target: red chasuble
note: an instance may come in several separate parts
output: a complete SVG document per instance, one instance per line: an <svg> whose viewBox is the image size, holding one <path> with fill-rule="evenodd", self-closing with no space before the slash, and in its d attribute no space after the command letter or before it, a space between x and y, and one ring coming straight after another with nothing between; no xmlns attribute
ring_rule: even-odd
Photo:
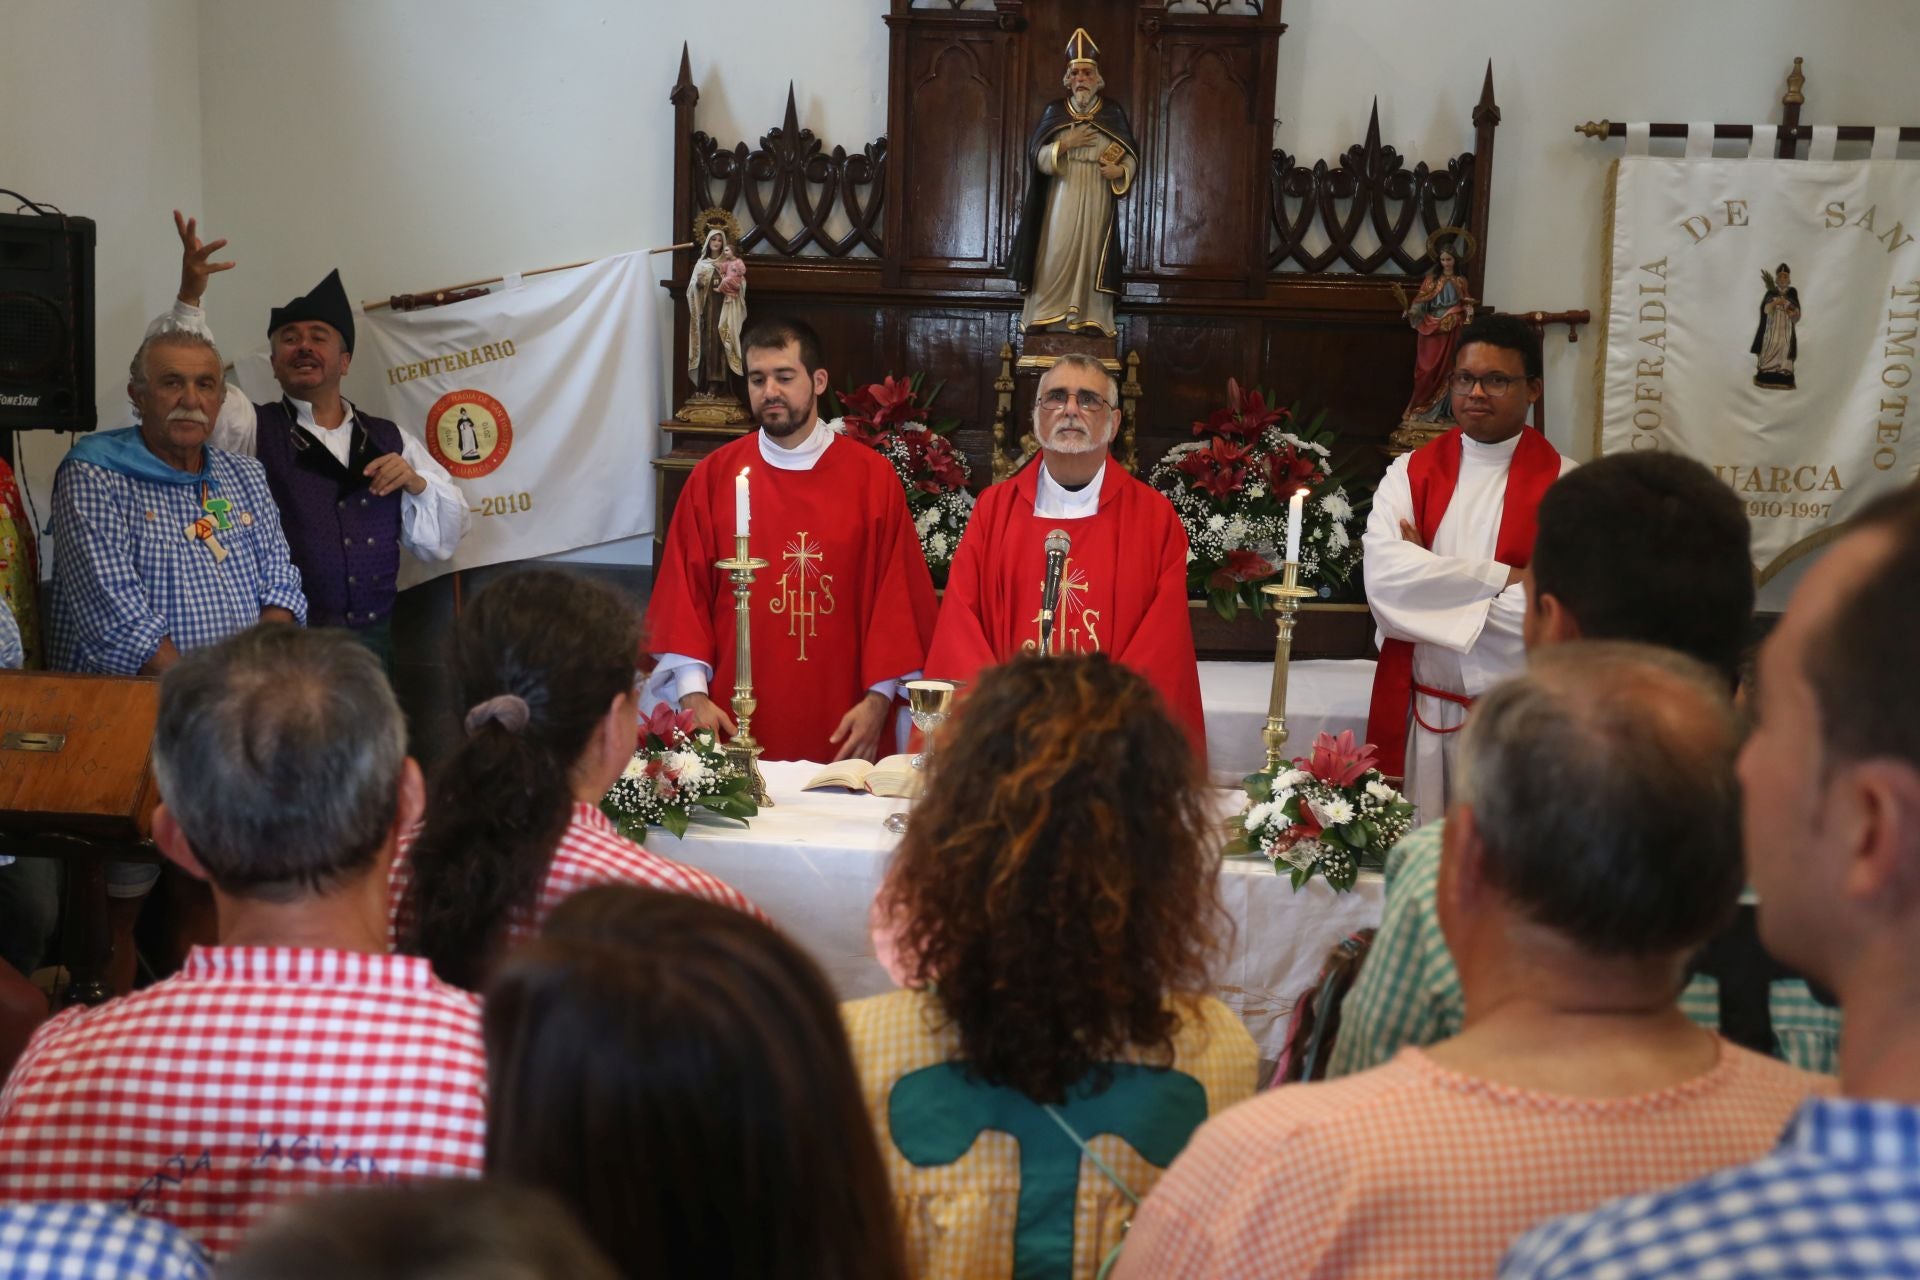
<svg viewBox="0 0 1920 1280"><path fill-rule="evenodd" d="M982 493L954 561L926 669L929 676L975 681L981 669L1038 648L1040 603L1045 567L1045 537L1055 527L1067 531L1073 543L1063 577L1057 630L1060 651L1104 652L1151 680L1205 762L1205 733L1186 591L1187 537L1170 502L1116 464L1106 466L1097 513L1077 520L1034 515L1039 463Z"/></svg>
<svg viewBox="0 0 1920 1280"><path fill-rule="evenodd" d="M735 604L731 581L712 565L735 550L735 476L750 467L750 553L770 565L757 573L751 596L752 665L757 706L751 727L769 759L827 761L836 753L828 738L845 713L875 684L922 669L938 604L897 477L883 458L855 442L836 438L810 471L780 470L762 460L756 432L723 446L697 464L677 503L649 605L647 649L682 654L707 662L714 669L710 695L731 714L736 642ZM880 740L882 753L895 749L891 724Z"/></svg>
<svg viewBox="0 0 1920 1280"><path fill-rule="evenodd" d="M1559 476L1563 459L1539 430L1524 426L1509 466L1499 530L1496 535L1495 560L1514 568L1525 568L1529 562L1537 527L1537 508L1546 491ZM1409 714L1412 704L1412 642L1389 638L1382 644L1372 691L1367 737L1378 749L1379 768L1389 777L1404 777ZM1462 456L1461 429L1456 427L1414 453L1408 461L1408 479L1422 545L1430 547L1448 508L1458 482Z"/></svg>

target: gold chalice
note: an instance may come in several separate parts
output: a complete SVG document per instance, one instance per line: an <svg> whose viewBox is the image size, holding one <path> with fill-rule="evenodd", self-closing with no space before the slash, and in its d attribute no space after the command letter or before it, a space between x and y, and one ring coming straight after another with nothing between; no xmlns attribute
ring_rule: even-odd
<svg viewBox="0 0 1920 1280"><path fill-rule="evenodd" d="M909 715L914 725L923 735L925 749L912 757L911 765L916 771L924 770L931 754L933 732L950 717L955 696L961 685L959 681L918 679L906 682ZM903 811L888 815L884 822L885 829L896 834L905 833L909 814Z"/></svg>

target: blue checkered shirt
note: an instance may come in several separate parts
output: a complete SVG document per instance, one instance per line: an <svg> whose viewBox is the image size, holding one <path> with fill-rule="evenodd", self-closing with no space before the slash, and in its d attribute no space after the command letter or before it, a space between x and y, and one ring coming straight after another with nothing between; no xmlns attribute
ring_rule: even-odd
<svg viewBox="0 0 1920 1280"><path fill-rule="evenodd" d="M5 598L0 598L0 669L18 669L23 665L24 659L23 643L17 622Z"/></svg>
<svg viewBox="0 0 1920 1280"><path fill-rule="evenodd" d="M200 487L145 481L72 459L63 462L56 476L53 498L54 571L48 657L51 670L134 674L153 656L164 637L182 652L215 643L256 623L263 607L281 606L304 622L307 603L260 463L208 447L204 473L231 504L231 527L214 535L229 554L218 563L207 544L187 537L184 530L202 516Z"/></svg>
<svg viewBox="0 0 1920 1280"><path fill-rule="evenodd" d="M47 1203L0 1206L0 1280L203 1280L213 1274L207 1255L192 1241L166 1222L141 1216L123 1208L95 1203Z"/></svg>
<svg viewBox="0 0 1920 1280"><path fill-rule="evenodd" d="M1593 1212L1556 1219L1520 1238L1503 1262L1501 1277L1543 1280L1626 1280L1630 1278L1780 1280L1804 1277L1909 1278L1920 1274L1920 1108L1884 1102L1818 1098L1802 1104L1772 1155L1666 1191L1616 1201Z"/></svg>

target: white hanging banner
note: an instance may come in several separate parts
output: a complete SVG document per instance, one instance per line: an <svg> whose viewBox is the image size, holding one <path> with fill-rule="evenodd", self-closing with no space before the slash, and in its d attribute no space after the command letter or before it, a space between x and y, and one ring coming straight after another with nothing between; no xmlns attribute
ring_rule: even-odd
<svg viewBox="0 0 1920 1280"><path fill-rule="evenodd" d="M1608 237L1609 293L1595 452L1664 448L1703 461L1746 502L1758 579L1763 582L1871 500L1920 476L1920 408L1910 405L1920 358L1920 163L1882 160L1821 161L1623 157L1612 172Z"/></svg>
<svg viewBox="0 0 1920 1280"><path fill-rule="evenodd" d="M483 297L413 312L377 311L360 315L356 399L418 437L455 478L474 514L473 526L450 561L426 565L403 556L402 587L455 570L545 555L651 532L654 512L651 464L657 436L658 362L653 277L643 253L630 253L527 279Z"/></svg>

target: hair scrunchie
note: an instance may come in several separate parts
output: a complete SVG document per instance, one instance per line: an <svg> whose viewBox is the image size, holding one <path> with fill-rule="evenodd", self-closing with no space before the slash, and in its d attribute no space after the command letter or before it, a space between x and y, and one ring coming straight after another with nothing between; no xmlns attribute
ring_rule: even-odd
<svg viewBox="0 0 1920 1280"><path fill-rule="evenodd" d="M467 711L464 720L464 728L469 735L476 733L490 722L498 724L510 734L517 734L524 730L530 720L530 709L528 703L518 695L508 693L495 696L477 704Z"/></svg>

